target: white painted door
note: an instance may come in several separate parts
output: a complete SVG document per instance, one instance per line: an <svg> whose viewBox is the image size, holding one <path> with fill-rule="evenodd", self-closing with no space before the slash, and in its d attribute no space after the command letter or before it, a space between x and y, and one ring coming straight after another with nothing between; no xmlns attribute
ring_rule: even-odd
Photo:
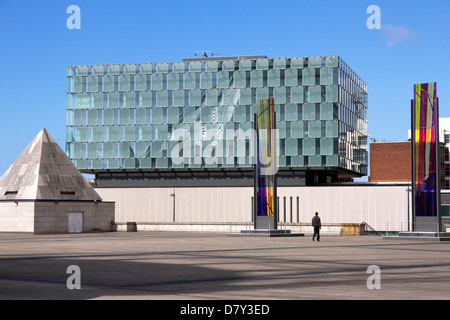
<svg viewBox="0 0 450 320"><path fill-rule="evenodd" d="M79 212L75 212L73 213L69 213L68 216L68 232L71 233L79 233L83 232L83 213Z"/></svg>

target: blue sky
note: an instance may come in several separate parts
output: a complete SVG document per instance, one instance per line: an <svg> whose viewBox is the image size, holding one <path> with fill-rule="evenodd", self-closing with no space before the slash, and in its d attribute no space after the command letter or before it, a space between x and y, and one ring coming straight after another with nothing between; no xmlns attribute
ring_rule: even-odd
<svg viewBox="0 0 450 320"><path fill-rule="evenodd" d="M24 1L0 0L0 109L0 176L4 173L38 132L45 127L63 149L65 144L66 70L67 65L177 61L192 56L199 50L211 50L222 55L263 55L284 57L338 55L368 84L369 101L368 122L370 136L378 140L402 141L407 139L407 132L410 127L410 103L414 83L437 82L441 117L450 117L450 0L407 1L363 0L269 1L223 0L165 1L141 0L118 1L82 0L30 0ZM381 29L368 30L366 22L370 15L366 12L369 5L378 5L381 11ZM81 10L81 29L68 30L66 22L70 15L66 11L70 5L77 5Z"/></svg>

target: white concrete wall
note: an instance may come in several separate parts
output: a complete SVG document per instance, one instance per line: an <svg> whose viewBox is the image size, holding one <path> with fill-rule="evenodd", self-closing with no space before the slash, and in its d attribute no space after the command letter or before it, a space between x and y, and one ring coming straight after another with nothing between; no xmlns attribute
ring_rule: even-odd
<svg viewBox="0 0 450 320"><path fill-rule="evenodd" d="M34 202L18 202L17 204L14 202L0 202L0 232L34 232Z"/></svg>
<svg viewBox="0 0 450 320"><path fill-rule="evenodd" d="M408 227L408 201L407 186L335 186L331 187L279 187L277 191L279 196L280 220L287 223L309 224L313 215L317 211L321 217L323 224L358 223L365 222L378 231L405 231ZM253 194L253 188L244 187L234 188L97 188L96 190L105 201L116 201L116 222L121 223L133 221L139 223L165 223L172 222L173 216L173 198L169 195L175 193L175 222L180 223L197 224L220 223L230 223L249 224L251 220L251 198ZM286 197L286 220L284 220L284 197ZM298 217L297 221L297 197L299 197ZM292 196L292 221L290 202Z"/></svg>

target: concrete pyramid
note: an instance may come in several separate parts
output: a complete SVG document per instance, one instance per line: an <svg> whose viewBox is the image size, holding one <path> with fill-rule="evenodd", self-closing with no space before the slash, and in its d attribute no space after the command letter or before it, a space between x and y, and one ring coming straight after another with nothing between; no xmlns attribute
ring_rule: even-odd
<svg viewBox="0 0 450 320"><path fill-rule="evenodd" d="M84 177L55 141L44 128L37 135L0 179L0 200L56 200L97 201L101 201L102 199L95 190L86 180Z"/></svg>

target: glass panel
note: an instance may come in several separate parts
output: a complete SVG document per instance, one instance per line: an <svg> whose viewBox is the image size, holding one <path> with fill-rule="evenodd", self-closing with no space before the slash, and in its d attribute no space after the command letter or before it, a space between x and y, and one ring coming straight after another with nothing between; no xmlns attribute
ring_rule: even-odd
<svg viewBox="0 0 450 320"><path fill-rule="evenodd" d="M183 110L184 114L183 115L183 119L185 123L193 123L195 119L195 107L185 107Z"/></svg>
<svg viewBox="0 0 450 320"><path fill-rule="evenodd" d="M235 107L234 116L234 121L237 122L245 122L246 120L246 107L244 106L237 106Z"/></svg>
<svg viewBox="0 0 450 320"><path fill-rule="evenodd" d="M168 90L178 90L180 85L179 84L180 81L179 80L180 75L176 73L171 73L167 75L167 82Z"/></svg>
<svg viewBox="0 0 450 320"><path fill-rule="evenodd" d="M326 58L326 66L329 67L338 67L338 57L334 56L329 56L327 57Z"/></svg>
<svg viewBox="0 0 450 320"><path fill-rule="evenodd" d="M302 79L303 85L315 85L315 69L311 68L307 68L302 70Z"/></svg>
<svg viewBox="0 0 450 320"><path fill-rule="evenodd" d="M332 121L326 121L326 137L338 137L338 121L336 120Z"/></svg>
<svg viewBox="0 0 450 320"><path fill-rule="evenodd" d="M95 93L93 94L92 95L92 106L93 108L102 109L103 107L103 93Z"/></svg>
<svg viewBox="0 0 450 320"><path fill-rule="evenodd" d="M228 61L223 61L222 64L222 70L225 71L235 71L235 61L233 60L226 60Z"/></svg>
<svg viewBox="0 0 450 320"><path fill-rule="evenodd" d="M333 109L334 107L332 103L322 103L320 107L320 120L332 120L333 118Z"/></svg>
<svg viewBox="0 0 450 320"><path fill-rule="evenodd" d="M258 70L254 70L250 72L251 80L251 87L262 87L263 85L263 71Z"/></svg>
<svg viewBox="0 0 450 320"><path fill-rule="evenodd" d="M316 139L303 139L303 150L302 154L305 155L315 155L316 153Z"/></svg>
<svg viewBox="0 0 450 320"><path fill-rule="evenodd" d="M131 152L130 154L131 149L130 144L129 142L119 142L118 144L119 148L119 152L118 157L121 158L130 158Z"/></svg>
<svg viewBox="0 0 450 320"><path fill-rule="evenodd" d="M107 142L103 143L103 158L114 158L118 156L115 153L115 148L114 143L110 142Z"/></svg>
<svg viewBox="0 0 450 320"><path fill-rule="evenodd" d="M109 98L108 96L109 104L109 108L118 108L120 107L119 100L120 102L119 97L120 99L119 93L115 92L111 93L109 93Z"/></svg>
<svg viewBox="0 0 450 320"><path fill-rule="evenodd" d="M185 100L185 92L183 91L173 91L172 96L172 105L175 106L184 106Z"/></svg>
<svg viewBox="0 0 450 320"><path fill-rule="evenodd" d="M322 99L321 90L321 86L310 86L309 88L308 86L309 94L309 102L314 103L320 103Z"/></svg>
<svg viewBox="0 0 450 320"><path fill-rule="evenodd" d="M96 66L92 66L92 73L95 75L103 75L104 73L104 65L94 65Z"/></svg>
<svg viewBox="0 0 450 320"><path fill-rule="evenodd" d="M151 77L151 89L154 90L162 90L163 88L163 74L152 74Z"/></svg>
<svg viewBox="0 0 450 320"><path fill-rule="evenodd" d="M136 94L133 92L126 92L124 95L124 104L123 106L127 108L135 108L136 100Z"/></svg>
<svg viewBox="0 0 450 320"><path fill-rule="evenodd" d="M168 63L156 63L156 72L161 73L167 73L168 71Z"/></svg>
<svg viewBox="0 0 450 320"><path fill-rule="evenodd" d="M279 138L281 139L285 139L287 137L286 134L286 122L282 121L276 123L276 129L278 129Z"/></svg>
<svg viewBox="0 0 450 320"><path fill-rule="evenodd" d="M98 125L98 110L88 110L87 113L87 124L90 125Z"/></svg>
<svg viewBox="0 0 450 320"><path fill-rule="evenodd" d="M202 107L201 112L201 121L204 122L211 122L211 116L212 108L208 107Z"/></svg>
<svg viewBox="0 0 450 320"><path fill-rule="evenodd" d="M128 109L123 109L119 110L119 124L122 125L126 125L130 124L130 110Z"/></svg>
<svg viewBox="0 0 450 320"><path fill-rule="evenodd" d="M320 68L321 66L321 57L309 57L308 60L308 67L311 68Z"/></svg>
<svg viewBox="0 0 450 320"><path fill-rule="evenodd" d="M294 138L303 138L304 125L302 120L297 122L292 122L291 125L291 137Z"/></svg>
<svg viewBox="0 0 450 320"><path fill-rule="evenodd" d="M167 111L167 123L178 123L178 120L180 116L179 113L179 109L177 108L168 108Z"/></svg>
<svg viewBox="0 0 450 320"><path fill-rule="evenodd" d="M201 62L190 62L189 65L189 71L192 72L201 72Z"/></svg>
<svg viewBox="0 0 450 320"><path fill-rule="evenodd" d="M309 138L320 138L321 136L321 121L310 121L308 122L309 128Z"/></svg>
<svg viewBox="0 0 450 320"><path fill-rule="evenodd" d="M267 59L257 59L256 62L256 69L259 70L268 70L269 68L269 60Z"/></svg>
<svg viewBox="0 0 450 320"><path fill-rule="evenodd" d="M239 60L239 70L251 70L252 68L252 60Z"/></svg>
<svg viewBox="0 0 450 320"><path fill-rule="evenodd" d="M87 76L88 74L88 66L77 66L76 69L76 75L81 76Z"/></svg>
<svg viewBox="0 0 450 320"><path fill-rule="evenodd" d="M211 72L217 72L218 70L218 62L216 61L207 61L206 64L206 71Z"/></svg>
<svg viewBox="0 0 450 320"><path fill-rule="evenodd" d="M146 124L146 109L136 109L135 112L136 124Z"/></svg>
<svg viewBox="0 0 450 320"><path fill-rule="evenodd" d="M214 106L218 104L218 91L216 90L206 90L206 99L205 104L208 106Z"/></svg>
<svg viewBox="0 0 450 320"><path fill-rule="evenodd" d="M74 86L73 84L74 88L73 86L73 92L82 92L82 86L83 78L81 77L74 77L73 80Z"/></svg>
<svg viewBox="0 0 450 320"><path fill-rule="evenodd" d="M175 73L184 73L185 69L185 63L183 62L176 62L174 63L173 63L172 67L172 71Z"/></svg>
<svg viewBox="0 0 450 320"><path fill-rule="evenodd" d="M298 105L296 104L287 104L285 107L285 120L288 121L297 121L298 119Z"/></svg>
<svg viewBox="0 0 450 320"><path fill-rule="evenodd" d="M194 73L185 73L184 76L184 89L195 89L196 78L196 74Z"/></svg>
<svg viewBox="0 0 450 320"><path fill-rule="evenodd" d="M286 99L286 87L276 87L273 89L274 103L277 104L284 104L287 102Z"/></svg>
<svg viewBox="0 0 450 320"><path fill-rule="evenodd" d="M107 141L118 141L119 139L119 127L115 126L109 126L106 131L107 137Z"/></svg>
<svg viewBox="0 0 450 320"><path fill-rule="evenodd" d="M275 58L277 59L273 59L273 68L276 69L285 69L286 67L286 59L284 58Z"/></svg>
<svg viewBox="0 0 450 320"><path fill-rule="evenodd" d="M230 77L229 72L218 72L217 75L217 87L220 88L229 88L230 82Z"/></svg>
<svg viewBox="0 0 450 320"><path fill-rule="evenodd" d="M326 86L326 101L329 102L338 102L338 86L336 85L332 85L334 86Z"/></svg>
<svg viewBox="0 0 450 320"><path fill-rule="evenodd" d="M115 123L114 118L115 120L114 114L114 110L110 109L106 109L104 110L103 111L103 124L106 125L114 125Z"/></svg>
<svg viewBox="0 0 450 320"><path fill-rule="evenodd" d="M338 156L336 155L328 155L330 156L326 156L326 165L329 166L338 166Z"/></svg>
<svg viewBox="0 0 450 320"><path fill-rule="evenodd" d="M299 57L294 57L296 58L291 58L291 64L290 62L291 68L297 69L302 68L304 67L304 63L303 58Z"/></svg>
<svg viewBox="0 0 450 320"><path fill-rule="evenodd" d="M297 157L292 157L291 160L291 166L299 167L303 167L304 165L304 157L300 156L295 156Z"/></svg>
<svg viewBox="0 0 450 320"><path fill-rule="evenodd" d="M265 87L266 88L256 88L256 99L258 100L265 99L269 99L269 88Z"/></svg>
<svg viewBox="0 0 450 320"><path fill-rule="evenodd" d="M135 74L136 72L136 65L134 64L125 64L124 67L124 73L127 74Z"/></svg>
<svg viewBox="0 0 450 320"><path fill-rule="evenodd" d="M212 87L212 78L213 74L210 72L205 72L200 74L200 89L211 89Z"/></svg>
<svg viewBox="0 0 450 320"><path fill-rule="evenodd" d="M329 138L324 138L320 140L320 154L323 155L333 155L334 153L334 143L335 139Z"/></svg>
<svg viewBox="0 0 450 320"><path fill-rule="evenodd" d="M162 108L152 108L151 112L152 116L152 123L157 124L162 123Z"/></svg>
<svg viewBox="0 0 450 320"><path fill-rule="evenodd" d="M155 142L151 142L151 157L154 158L161 158L162 156L162 142L160 141L153 141Z"/></svg>
<svg viewBox="0 0 450 320"><path fill-rule="evenodd" d="M240 92L239 97L239 104L242 105L248 105L252 104L252 89L248 88L244 89L239 89ZM230 105L233 104L235 103L230 103Z"/></svg>
<svg viewBox="0 0 450 320"><path fill-rule="evenodd" d="M87 94L77 94L76 101L76 108L81 109L91 108L90 107L90 96Z"/></svg>
<svg viewBox="0 0 450 320"><path fill-rule="evenodd" d="M118 75L120 72L120 66L118 65L108 65L108 74L113 75Z"/></svg>
<svg viewBox="0 0 450 320"><path fill-rule="evenodd" d="M152 71L153 67L153 64L149 63L144 63L140 65L140 73L143 74L150 74L154 71Z"/></svg>
<svg viewBox="0 0 450 320"><path fill-rule="evenodd" d="M168 91L157 91L156 94L156 106L161 107L168 106Z"/></svg>
<svg viewBox="0 0 450 320"><path fill-rule="evenodd" d="M281 71L279 70L273 70L273 69L268 71L268 86L271 87L279 87L280 85L280 79Z"/></svg>
<svg viewBox="0 0 450 320"><path fill-rule="evenodd" d="M168 168L168 158L157 158L156 161L156 168Z"/></svg>
<svg viewBox="0 0 450 320"><path fill-rule="evenodd" d="M87 158L99 158L98 144L96 143L87 143Z"/></svg>
<svg viewBox="0 0 450 320"><path fill-rule="evenodd" d="M103 91L106 92L110 92L114 91L114 76L107 75L103 77Z"/></svg>
<svg viewBox="0 0 450 320"><path fill-rule="evenodd" d="M151 107L152 105L152 96L151 92L141 92L139 98L140 100L139 105L142 107Z"/></svg>
<svg viewBox="0 0 450 320"><path fill-rule="evenodd" d="M308 159L308 165L311 166L322 166L322 157L320 156L309 156Z"/></svg>
<svg viewBox="0 0 450 320"><path fill-rule="evenodd" d="M87 92L98 92L98 82L99 77L95 76L88 76L87 79Z"/></svg>
<svg viewBox="0 0 450 320"><path fill-rule="evenodd" d="M298 86L298 70L296 69L286 69L285 72L285 85L288 86Z"/></svg>
<svg viewBox="0 0 450 320"><path fill-rule="evenodd" d="M235 71L234 74L234 87L237 88L245 88L246 86L246 72L244 71Z"/></svg>
<svg viewBox="0 0 450 320"><path fill-rule="evenodd" d="M286 139L285 142L285 155L288 156L297 156L298 154L298 140L296 139Z"/></svg>
<svg viewBox="0 0 450 320"><path fill-rule="evenodd" d="M315 120L315 104L311 104L308 103L304 104L303 105L303 110L302 119L305 120Z"/></svg>
<svg viewBox="0 0 450 320"><path fill-rule="evenodd" d="M332 68L321 68L320 71L320 84L322 85L326 85L333 84L333 79L334 69Z"/></svg>
<svg viewBox="0 0 450 320"><path fill-rule="evenodd" d="M189 105L192 106L201 106L201 91L199 90L192 90L190 91L189 92Z"/></svg>
<svg viewBox="0 0 450 320"><path fill-rule="evenodd" d="M291 102L294 103L303 103L304 101L304 88L302 87L292 87L291 90Z"/></svg>
<svg viewBox="0 0 450 320"><path fill-rule="evenodd" d="M124 136L124 140L127 141L135 141L136 139L136 128L133 126L125 126Z"/></svg>

